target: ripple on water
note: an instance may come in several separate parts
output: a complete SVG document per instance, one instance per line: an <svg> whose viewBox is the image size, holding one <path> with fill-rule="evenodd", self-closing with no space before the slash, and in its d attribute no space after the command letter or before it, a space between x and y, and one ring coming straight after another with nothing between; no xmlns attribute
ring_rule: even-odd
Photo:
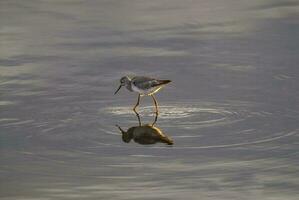
<svg viewBox="0 0 299 200"><path fill-rule="evenodd" d="M245 102L229 102L223 103L201 102L192 102L188 103L184 102L164 103L168 106L161 106L159 118L156 126L162 128L162 131L174 139L175 143L174 148L198 149L238 147L242 146L253 145L264 143L270 143L288 137L295 135L299 132L299 127L295 123L298 119L298 113L294 112L291 113L283 108L279 107L256 104ZM122 106L120 107L109 107L99 111L104 112L115 120L121 122L133 116L132 108L128 106ZM148 119L153 116L153 107L140 107L139 111L141 118ZM111 127L102 127L101 130L107 134L116 135L116 131L111 131ZM165 148L162 146L151 146L154 148ZM131 126L138 126L137 122ZM130 144L123 144L122 148ZM119 144L109 144L111 145L120 146Z"/></svg>
<svg viewBox="0 0 299 200"><path fill-rule="evenodd" d="M269 145L273 142L298 134L298 112L294 111L290 111L282 107L245 102L228 102L220 103L219 102L164 102L164 106L160 106L160 113L156 126L164 133L174 140L174 145L172 149L197 149L238 147L268 143ZM130 106L107 107L97 110L98 104L94 102L74 102L67 107L60 109L49 110L38 119L31 120L8 118L0 119L0 125L3 127L22 127L27 126L33 130L29 138L45 145L52 145L56 148L58 144L66 150L69 151L75 150L82 151L100 148L142 148L141 145L126 144L122 142L119 131L115 124L117 124L126 130L131 127L138 126L138 122ZM141 106L139 111L142 123L151 123L154 118L153 110L155 109L151 106ZM148 146L151 148L168 148L161 144ZM65 146L66 143L71 146Z"/></svg>

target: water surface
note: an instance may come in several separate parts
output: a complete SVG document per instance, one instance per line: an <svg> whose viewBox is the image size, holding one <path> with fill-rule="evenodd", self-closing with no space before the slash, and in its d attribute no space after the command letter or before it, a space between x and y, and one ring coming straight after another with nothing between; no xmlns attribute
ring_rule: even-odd
<svg viewBox="0 0 299 200"><path fill-rule="evenodd" d="M5 200L100 199L201 199L209 200L222 199L282 199L297 200L299 185L298 149L299 139L299 94L298 68L299 58L299 3L295 1L258 0L248 1L206 1L202 0L194 1L165 0L161 1L129 0L120 1L42 0L1 0L0 5L0 164L0 198ZM137 95L121 89L117 96L112 95L119 84L119 78L126 74L147 75L174 81L156 95L160 105L160 115L155 126L175 141L173 146L163 144L143 145L134 142L124 143L116 124L125 129L139 125L138 121L131 109L137 100ZM139 112L143 124L153 123L154 117L151 98L143 98Z"/></svg>

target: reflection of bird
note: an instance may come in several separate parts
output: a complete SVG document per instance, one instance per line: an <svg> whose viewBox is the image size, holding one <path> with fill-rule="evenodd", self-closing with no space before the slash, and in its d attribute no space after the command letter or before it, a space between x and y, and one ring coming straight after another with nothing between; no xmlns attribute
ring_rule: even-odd
<svg viewBox="0 0 299 200"><path fill-rule="evenodd" d="M132 78L132 79L127 76L125 76L120 79L120 85L119 87L114 94L115 94L119 91L122 86L126 86L127 89L132 92L138 92L138 99L136 104L133 109L136 114L136 109L139 104L141 96L148 95L152 97L155 105L156 110L156 114L158 114L158 105L156 100L153 94L157 92L165 85L170 82L172 81L168 80L160 80L152 78L141 76L136 76Z"/></svg>
<svg viewBox="0 0 299 200"><path fill-rule="evenodd" d="M146 124L147 125L142 125L139 114L135 111L137 119L138 119L139 126L134 126L125 131L120 127L116 125L118 127L122 134L122 140L127 143L128 143L133 139L136 143L143 144L154 144L158 142L165 143L169 145L173 145L173 142L169 137L162 133L162 131L158 128L153 125L156 123L158 116L157 112L154 121L152 125Z"/></svg>
<svg viewBox="0 0 299 200"><path fill-rule="evenodd" d="M129 143L131 140L132 139L137 143L145 145L148 144L154 144L158 142L164 143L170 145L174 144L173 143L173 141L168 137L164 134L162 132L160 129L154 126L150 125L145 125L141 126L137 126L129 128L127 131L125 131L118 126L122 134L122 140L127 143Z"/></svg>

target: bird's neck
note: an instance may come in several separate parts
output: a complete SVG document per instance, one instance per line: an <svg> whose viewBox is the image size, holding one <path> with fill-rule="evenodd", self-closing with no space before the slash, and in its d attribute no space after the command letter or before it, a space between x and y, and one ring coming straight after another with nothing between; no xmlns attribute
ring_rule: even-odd
<svg viewBox="0 0 299 200"><path fill-rule="evenodd" d="M132 86L131 80L130 82L129 80L126 84L126 88L130 91L132 92L133 91Z"/></svg>

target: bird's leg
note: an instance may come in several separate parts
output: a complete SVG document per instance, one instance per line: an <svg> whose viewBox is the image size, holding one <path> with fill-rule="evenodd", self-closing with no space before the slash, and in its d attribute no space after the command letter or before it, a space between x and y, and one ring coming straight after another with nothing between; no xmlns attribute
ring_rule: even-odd
<svg viewBox="0 0 299 200"><path fill-rule="evenodd" d="M136 104L133 109L133 111L137 114L138 114L136 110L137 106L139 105L140 99L140 94L138 94L138 99Z"/></svg>
<svg viewBox="0 0 299 200"><path fill-rule="evenodd" d="M151 95L151 96L153 99L155 105L155 109L156 117L159 115L158 104L154 96L155 95Z"/></svg>

